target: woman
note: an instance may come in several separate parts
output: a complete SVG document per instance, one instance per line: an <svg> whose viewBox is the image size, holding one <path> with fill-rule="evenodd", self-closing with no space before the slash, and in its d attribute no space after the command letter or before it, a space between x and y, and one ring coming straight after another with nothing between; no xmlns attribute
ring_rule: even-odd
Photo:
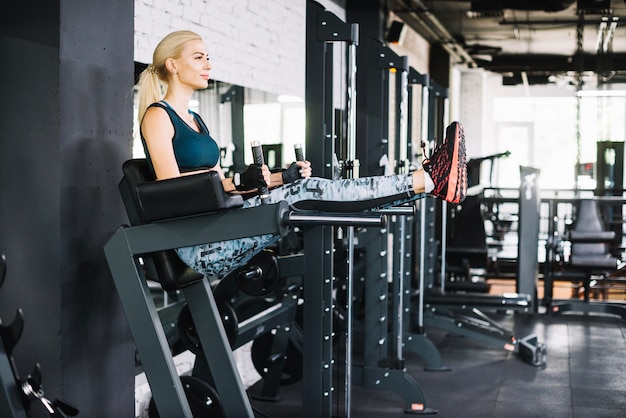
<svg viewBox="0 0 626 418"><path fill-rule="evenodd" d="M310 163L306 161L295 162L283 172L271 173L266 165L251 164L243 173L237 173L231 178L225 178L219 163L220 151L200 116L187 109L194 90L207 88L211 66L204 44L200 36L190 31L177 31L166 36L157 46L153 55L153 63L141 74L138 85L139 102L138 117L142 141L149 161L158 180L192 174L208 170L220 172L225 191L250 193L261 187L270 187L269 202L286 200L294 207L303 209L313 207L319 200L349 202L354 210L364 210L393 205L423 197L428 193L453 203L459 203L464 199L467 187L465 149L463 129L456 121L447 128L445 141L423 165L425 169L404 175L337 180L312 178ZM264 235L176 249L177 254L187 265L211 278L220 278L244 264L257 253L280 238L276 235ZM260 197L245 199L244 208L260 205ZM162 94L161 85L165 85L165 95Z"/></svg>

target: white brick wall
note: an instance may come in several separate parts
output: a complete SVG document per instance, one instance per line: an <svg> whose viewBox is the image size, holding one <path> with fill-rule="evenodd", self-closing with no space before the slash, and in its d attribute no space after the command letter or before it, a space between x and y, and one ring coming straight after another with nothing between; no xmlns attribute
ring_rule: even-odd
<svg viewBox="0 0 626 418"><path fill-rule="evenodd" d="M135 4L135 60L144 63L152 63L152 53L157 43L169 32L184 29L194 30L203 37L213 63L212 79L278 94L286 94L304 97L305 69L305 42L306 0L137 0ZM345 12L329 0L319 2L342 19Z"/></svg>
<svg viewBox="0 0 626 418"><path fill-rule="evenodd" d="M485 155L485 148L487 143L491 143L491 137L487 134L490 133L484 129L484 116L487 112L490 116L492 113L489 107L489 102L485 101L485 96L488 86L485 73L481 69L471 70L466 69L460 72L458 91L458 100L454 100L454 105L451 113L452 118L459 121L463 124L467 141L467 152L468 158ZM489 142L486 140L488 135Z"/></svg>

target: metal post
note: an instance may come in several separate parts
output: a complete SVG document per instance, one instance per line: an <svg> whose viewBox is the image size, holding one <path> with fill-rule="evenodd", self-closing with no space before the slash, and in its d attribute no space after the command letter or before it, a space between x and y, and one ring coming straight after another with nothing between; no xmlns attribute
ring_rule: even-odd
<svg viewBox="0 0 626 418"><path fill-rule="evenodd" d="M352 359L353 304L352 304L354 289L354 243L355 237L354 230L354 226L348 226L348 270L347 274L346 321L346 354L344 385L345 401L344 409L346 418L351 416ZM352 39L355 40L348 45L347 79L347 130L348 160L352 162L352 177L357 178L359 174L358 171L358 163L356 158L356 50L358 39L358 25L352 24Z"/></svg>
<svg viewBox="0 0 626 418"><path fill-rule="evenodd" d="M332 396L334 389L332 385L333 358L332 337L333 305L333 278L334 231L332 227L313 226L304 228L305 275L303 279L305 304L304 308L303 393L303 415L314 417L328 417L332 415ZM333 42L349 42L356 43L354 26L348 25L315 1L308 0L306 15L306 73L305 102L307 123L306 130L306 151L308 159L312 162L314 172L325 178L334 178L334 161L335 141L333 117ZM352 96L348 104L353 110L356 88L347 92ZM348 74L356 70L353 62Z"/></svg>

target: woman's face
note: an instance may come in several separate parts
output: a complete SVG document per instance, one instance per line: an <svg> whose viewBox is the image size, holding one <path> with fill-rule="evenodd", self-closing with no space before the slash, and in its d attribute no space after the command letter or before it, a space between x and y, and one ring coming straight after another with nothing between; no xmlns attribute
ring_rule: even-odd
<svg viewBox="0 0 626 418"><path fill-rule="evenodd" d="M209 72L212 68L203 41L198 39L185 42L181 56L174 60L175 69L179 74L172 76L178 79L178 81L195 89L204 89L208 87Z"/></svg>

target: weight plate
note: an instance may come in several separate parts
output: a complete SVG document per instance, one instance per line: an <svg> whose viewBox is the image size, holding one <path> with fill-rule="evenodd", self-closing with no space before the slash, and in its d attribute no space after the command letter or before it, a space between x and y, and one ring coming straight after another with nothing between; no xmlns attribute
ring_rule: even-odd
<svg viewBox="0 0 626 418"><path fill-rule="evenodd" d="M269 362L273 354L282 354L271 352L273 342L275 337L272 332L268 332L254 339L251 349L251 357L253 365L259 374L264 377L268 370ZM289 341L287 347L281 380L281 385L289 385L297 382L302 379L303 369L303 364L302 353Z"/></svg>
<svg viewBox="0 0 626 418"><path fill-rule="evenodd" d="M265 249L257 254L244 266L237 270L237 274L234 275L235 282L240 290L250 296L258 297L267 295L277 288L281 282L280 278L278 262L275 254L272 250ZM253 275L258 268L258 277ZM246 273L251 272L251 274Z"/></svg>
<svg viewBox="0 0 626 418"><path fill-rule="evenodd" d="M180 379L193 416L207 418L221 418L226 416L224 412L218 395L214 388L206 382L194 376L181 376ZM159 418L160 416L157 410L153 397L149 403L148 414L149 418Z"/></svg>
<svg viewBox="0 0 626 418"><path fill-rule="evenodd" d="M186 303L181 310L178 317L177 324L180 339L184 347L188 349L197 355L202 353L202 349L200 344L199 337L188 306ZM237 339L239 323L236 313L231 305L226 302L218 302L218 308L227 337L231 347Z"/></svg>

